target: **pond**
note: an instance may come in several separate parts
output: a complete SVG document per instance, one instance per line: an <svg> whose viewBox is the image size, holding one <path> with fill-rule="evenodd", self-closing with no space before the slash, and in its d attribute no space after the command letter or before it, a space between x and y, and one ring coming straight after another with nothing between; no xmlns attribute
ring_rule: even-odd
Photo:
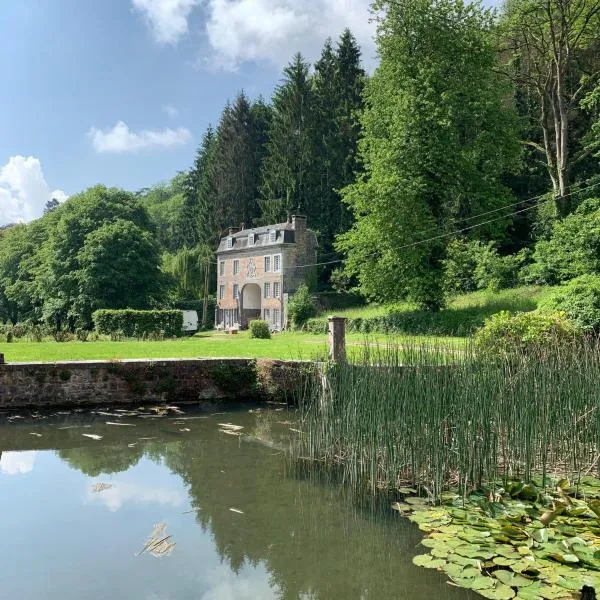
<svg viewBox="0 0 600 600"><path fill-rule="evenodd" d="M160 416L144 408L134 412L107 410L38 414L0 415L0 529L3 538L0 556L0 586L3 598L60 600L101 599L153 600L298 599L461 599L477 597L449 585L442 574L414 566L410 559L423 551L416 527L386 507L357 507L336 486L304 481L287 473L283 450L295 433L294 414L282 409L250 409L246 406L224 412L202 412L184 408L184 414L170 412Z"/></svg>

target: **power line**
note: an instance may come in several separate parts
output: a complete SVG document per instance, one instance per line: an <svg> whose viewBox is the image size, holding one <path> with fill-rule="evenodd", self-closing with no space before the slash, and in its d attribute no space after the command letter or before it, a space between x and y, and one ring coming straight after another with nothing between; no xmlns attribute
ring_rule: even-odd
<svg viewBox="0 0 600 600"><path fill-rule="evenodd" d="M533 205L520 210L491 219L463 228L450 232L445 233L422 240L419 240L396 248L397 251L413 247L441 239L454 236L487 224L526 212L536 208L540 205L556 200L552 197ZM302 265L297 265L293 267L284 267L284 269L304 268L343 263L346 259L336 259L338 260ZM505 207L477 215L470 218L471 220L509 207L538 199L545 195L541 195L509 205ZM563 198L571 196L580 192L589 190L594 188L600 186L600 181L587 187L578 189L563 196ZM377 251L365 257L370 258L376 255ZM419 232L424 233L431 229Z"/></svg>

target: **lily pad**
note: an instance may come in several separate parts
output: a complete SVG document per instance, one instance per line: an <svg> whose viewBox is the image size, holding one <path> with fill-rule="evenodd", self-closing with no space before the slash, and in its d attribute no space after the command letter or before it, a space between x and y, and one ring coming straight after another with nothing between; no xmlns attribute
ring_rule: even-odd
<svg viewBox="0 0 600 600"><path fill-rule="evenodd" d="M424 554L413 557L412 562L417 566L433 569L437 569L441 568L445 565L445 561L441 559L436 559L432 557L428 554Z"/></svg>
<svg viewBox="0 0 600 600"><path fill-rule="evenodd" d="M479 590L478 593L483 596L495 600L510 600L516 596L515 591L511 588L501 583L492 588Z"/></svg>
<svg viewBox="0 0 600 600"><path fill-rule="evenodd" d="M510 587L526 587L532 584L531 580L507 570L496 570L493 574L497 579L506 585Z"/></svg>

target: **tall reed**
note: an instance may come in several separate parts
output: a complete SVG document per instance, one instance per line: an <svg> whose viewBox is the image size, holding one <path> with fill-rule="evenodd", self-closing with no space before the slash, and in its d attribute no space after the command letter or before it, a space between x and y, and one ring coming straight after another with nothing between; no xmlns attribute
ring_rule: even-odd
<svg viewBox="0 0 600 600"><path fill-rule="evenodd" d="M324 367L321 377L307 380L299 402L304 432L294 450L308 468L331 471L355 488L373 491L406 483L419 485L436 499L448 485L459 486L464 492L479 484L508 477L530 480L533 476L587 474L598 464L600 445L600 343L590 342L543 349L496 359L484 358L471 346L459 351L430 344L420 344L406 348L366 345L352 363Z"/></svg>

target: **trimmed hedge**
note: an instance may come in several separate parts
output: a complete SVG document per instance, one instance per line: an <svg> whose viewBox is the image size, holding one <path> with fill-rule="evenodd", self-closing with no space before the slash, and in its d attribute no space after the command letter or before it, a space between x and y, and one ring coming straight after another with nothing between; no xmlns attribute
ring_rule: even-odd
<svg viewBox="0 0 600 600"><path fill-rule="evenodd" d="M117 310L110 310L105 309L95 311L92 316L96 330L99 334L132 338L163 337L178 337L183 335L183 312L179 310L135 310L131 309Z"/></svg>

